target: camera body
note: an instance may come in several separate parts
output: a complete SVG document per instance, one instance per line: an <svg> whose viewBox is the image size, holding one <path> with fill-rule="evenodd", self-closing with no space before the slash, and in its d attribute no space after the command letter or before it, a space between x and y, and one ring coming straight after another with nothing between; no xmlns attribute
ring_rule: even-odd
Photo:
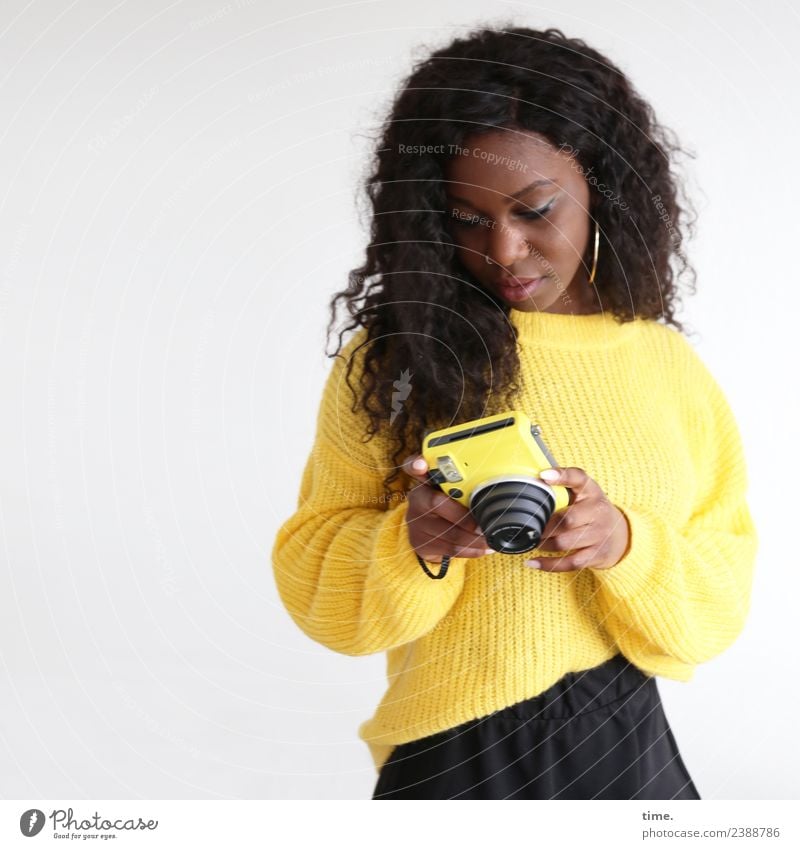
<svg viewBox="0 0 800 849"><path fill-rule="evenodd" d="M570 506L569 491L564 487L550 485L537 477L542 470L558 465L543 440L539 426L532 423L524 412L514 410L431 432L423 439L422 454L428 465L428 481L468 508L492 548L499 553L519 554L534 548L539 544L542 531L553 512Z"/></svg>

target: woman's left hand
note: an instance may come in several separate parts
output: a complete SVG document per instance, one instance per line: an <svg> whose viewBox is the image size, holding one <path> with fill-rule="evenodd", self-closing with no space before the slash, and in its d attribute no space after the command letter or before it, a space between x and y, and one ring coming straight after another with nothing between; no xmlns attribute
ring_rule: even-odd
<svg viewBox="0 0 800 849"><path fill-rule="evenodd" d="M582 469L573 467L554 469L559 473L557 478L548 477L548 469L539 476L549 484L563 486L572 491L573 497L568 507L553 514L545 526L537 551L573 551L563 557L545 557L538 561L525 561L527 566L539 562L541 570L557 572L574 571L586 568L607 569L616 565L628 551L630 540L630 532L627 520L622 512L610 502L600 485Z"/></svg>

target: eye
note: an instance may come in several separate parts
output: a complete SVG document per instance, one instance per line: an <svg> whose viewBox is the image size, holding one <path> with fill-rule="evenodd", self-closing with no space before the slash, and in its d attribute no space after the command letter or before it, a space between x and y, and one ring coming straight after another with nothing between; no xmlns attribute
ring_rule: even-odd
<svg viewBox="0 0 800 849"><path fill-rule="evenodd" d="M459 228L470 229L478 226L483 219L477 214L468 214L462 215L454 211L451 215L452 223ZM555 200L554 198L543 207L518 213L518 216L527 220L535 220L544 217L553 207Z"/></svg>
<svg viewBox="0 0 800 849"><path fill-rule="evenodd" d="M530 220L534 220L542 217L548 213L552 208L554 204L554 200L552 200L546 205L538 209L528 210L519 214L520 217Z"/></svg>

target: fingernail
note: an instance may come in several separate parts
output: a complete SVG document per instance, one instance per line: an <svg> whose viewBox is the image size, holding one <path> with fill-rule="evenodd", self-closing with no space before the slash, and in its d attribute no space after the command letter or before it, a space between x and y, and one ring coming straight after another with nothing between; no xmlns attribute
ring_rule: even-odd
<svg viewBox="0 0 800 849"><path fill-rule="evenodd" d="M560 474L557 470L553 469L548 469L541 472L539 476L545 480L553 481L559 479Z"/></svg>
<svg viewBox="0 0 800 849"><path fill-rule="evenodd" d="M525 565L531 568L537 569L541 569L541 562L537 560L526 560Z"/></svg>
<svg viewBox="0 0 800 849"><path fill-rule="evenodd" d="M414 468L421 469L425 468L427 464L423 458L419 458L414 461L412 465Z"/></svg>
<svg viewBox="0 0 800 849"><path fill-rule="evenodd" d="M488 548L486 549L485 550L485 555L494 554L498 553L496 551L490 548Z"/></svg>

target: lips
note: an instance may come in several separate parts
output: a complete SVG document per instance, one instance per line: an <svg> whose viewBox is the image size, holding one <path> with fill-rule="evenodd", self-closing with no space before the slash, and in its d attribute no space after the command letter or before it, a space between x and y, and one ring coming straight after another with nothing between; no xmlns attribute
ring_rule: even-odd
<svg viewBox="0 0 800 849"><path fill-rule="evenodd" d="M547 278L546 276L535 278L518 278L506 284L502 283L497 283L497 291L500 296L507 301L516 302L524 301L532 296L541 286Z"/></svg>
<svg viewBox="0 0 800 849"><path fill-rule="evenodd" d="M544 275L533 277L528 277L524 278L520 277L510 277L506 276L500 279L497 283L497 285L504 288L515 287L521 288L530 284L544 279Z"/></svg>

